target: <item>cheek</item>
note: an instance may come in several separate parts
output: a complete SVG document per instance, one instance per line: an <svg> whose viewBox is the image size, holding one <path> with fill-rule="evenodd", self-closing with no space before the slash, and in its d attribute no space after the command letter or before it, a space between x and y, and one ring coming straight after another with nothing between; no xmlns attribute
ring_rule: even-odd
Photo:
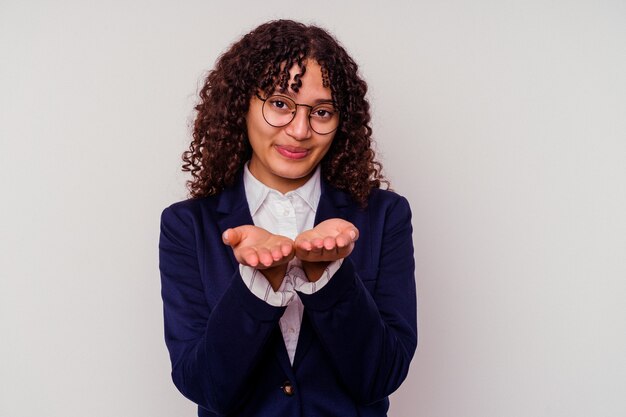
<svg viewBox="0 0 626 417"><path fill-rule="evenodd" d="M259 126L258 119L257 121L255 116L249 113L246 116L246 123L247 129L250 135L251 136L255 136L258 134Z"/></svg>
<svg viewBox="0 0 626 417"><path fill-rule="evenodd" d="M274 132L271 127L262 119L260 120L255 116L248 115L246 118L246 122L248 137L250 142L253 147L256 145L260 145L265 142L270 142Z"/></svg>

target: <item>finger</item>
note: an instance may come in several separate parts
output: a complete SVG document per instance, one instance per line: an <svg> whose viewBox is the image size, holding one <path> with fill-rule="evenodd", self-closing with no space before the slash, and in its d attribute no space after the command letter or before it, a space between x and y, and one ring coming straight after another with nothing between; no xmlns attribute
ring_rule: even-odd
<svg viewBox="0 0 626 417"><path fill-rule="evenodd" d="M298 247L299 248L306 251L310 251L313 247L310 241L306 240L300 240L296 242L296 243Z"/></svg>
<svg viewBox="0 0 626 417"><path fill-rule="evenodd" d="M347 233L350 237L352 241L354 241L358 240L359 234L358 229L354 228L351 228Z"/></svg>
<svg viewBox="0 0 626 417"><path fill-rule="evenodd" d="M233 247L240 243L241 238L241 234L240 231L235 228L228 228L222 235L222 239L225 244Z"/></svg>
<svg viewBox="0 0 626 417"><path fill-rule="evenodd" d="M342 233L336 237L336 241L338 249L339 248L343 248L347 246L348 244L352 242L352 239L350 235Z"/></svg>
<svg viewBox="0 0 626 417"><path fill-rule="evenodd" d="M270 252L271 252L272 259L275 261L279 261L283 258L283 254L281 246L277 245L277 246L272 247Z"/></svg>
<svg viewBox="0 0 626 417"><path fill-rule="evenodd" d="M322 249L324 245L324 240L321 238L315 238L310 241L312 246L312 249Z"/></svg>
<svg viewBox="0 0 626 417"><path fill-rule="evenodd" d="M337 248L337 255L342 258L343 258L349 255L352 251L354 247L354 243L352 242L351 242L349 244L341 248Z"/></svg>
<svg viewBox="0 0 626 417"><path fill-rule="evenodd" d="M273 260L271 253L267 248L260 248L256 251L259 257L259 262L266 267L268 267L272 265L274 261Z"/></svg>
<svg viewBox="0 0 626 417"><path fill-rule="evenodd" d="M323 245L324 249L329 250L329 251L335 249L336 245L336 241L335 238L331 237L325 237L323 241Z"/></svg>
<svg viewBox="0 0 626 417"><path fill-rule="evenodd" d="M241 262L245 265L252 266L250 267L255 267L257 266L259 262L259 258L257 254L254 250L251 249L246 251L241 254L242 260L245 262Z"/></svg>
<svg viewBox="0 0 626 417"><path fill-rule="evenodd" d="M230 237L231 239L230 233L231 229L228 229L224 231L222 235L222 240L224 244L229 245L230 245Z"/></svg>
<svg viewBox="0 0 626 417"><path fill-rule="evenodd" d="M316 238L310 241L311 245L311 247L308 251L309 254L315 255L319 255L322 253L324 246L323 241L324 240L320 238Z"/></svg>
<svg viewBox="0 0 626 417"><path fill-rule="evenodd" d="M293 245L289 243L283 243L281 246L281 251L283 255L283 256L287 257L290 256L293 250Z"/></svg>

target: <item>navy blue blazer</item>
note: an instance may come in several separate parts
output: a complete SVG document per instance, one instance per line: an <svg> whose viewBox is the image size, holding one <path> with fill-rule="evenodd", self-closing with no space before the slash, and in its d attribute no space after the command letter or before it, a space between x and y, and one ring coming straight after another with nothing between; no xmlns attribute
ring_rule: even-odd
<svg viewBox="0 0 626 417"><path fill-rule="evenodd" d="M273 417L318 416L386 416L389 405L387 396L399 387L406 376L417 344L416 297L410 208L406 199L392 192L376 189L372 191L366 209L360 208L348 195L322 181L322 192L314 224L330 218L340 218L350 221L360 230L360 236L353 251L327 285L315 294L299 294L305 309L293 367L290 363L278 323L285 308L271 306L254 296L243 283L231 248L222 243L221 234L228 228L253 223L247 203L242 178L235 185L215 196L188 200L174 204L163 211L159 246L166 345L170 354L173 381L182 394L199 405L198 416L269 416Z"/></svg>

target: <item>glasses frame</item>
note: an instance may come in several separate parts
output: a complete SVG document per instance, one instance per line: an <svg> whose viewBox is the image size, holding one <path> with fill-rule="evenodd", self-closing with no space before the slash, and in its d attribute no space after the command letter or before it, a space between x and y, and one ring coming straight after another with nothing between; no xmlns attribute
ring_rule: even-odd
<svg viewBox="0 0 626 417"><path fill-rule="evenodd" d="M293 99L287 96L279 94L273 94L263 99L259 94L260 93L255 93L256 97L263 102L262 109L262 115L267 124L273 127L279 128L284 127L288 125L294 120L299 106L305 107L309 109L308 118L309 128L310 126L311 130L320 135L326 135L330 134L334 132L339 128L340 114L337 109L337 116L339 120L335 128L329 132L325 133L321 133L314 129L311 123L311 113L313 109L319 105L312 106L307 104L296 103ZM294 112L292 113L292 117L290 121L282 125L274 125L268 121L265 115L264 108L267 100L273 97L278 97L286 99L294 103L296 107ZM329 103L332 103L336 110L335 104L333 101L329 101Z"/></svg>

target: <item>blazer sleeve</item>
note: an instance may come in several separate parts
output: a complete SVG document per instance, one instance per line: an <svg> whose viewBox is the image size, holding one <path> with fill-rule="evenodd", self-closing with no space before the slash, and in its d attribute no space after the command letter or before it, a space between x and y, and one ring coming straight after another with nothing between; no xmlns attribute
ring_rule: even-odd
<svg viewBox="0 0 626 417"><path fill-rule="evenodd" d="M203 229L208 226L200 221L200 216L191 210L183 209L174 205L164 210L161 219L161 230L159 244L159 260L164 308L165 341L170 354L173 381L182 394L199 405L220 415L232 412L246 398L247 390L252 388L249 379L276 324L283 313L285 307L273 307L254 296L244 285L237 268L233 268L227 254L218 242L202 243ZM207 286L213 285L218 286L218 282L224 283L225 290L214 304L207 301ZM212 275L202 277L200 265L212 264L210 269Z"/></svg>
<svg viewBox="0 0 626 417"><path fill-rule="evenodd" d="M378 219L382 227L372 228L373 232L383 237L361 235L357 244L373 245L379 248L377 255L379 259L374 289L368 289L360 278L353 261L348 256L330 282L320 291L312 295L299 294L318 337L331 359L342 381L357 403L367 404L380 400L395 391L406 377L417 345L417 313L414 271L415 267L412 238L411 211L406 198L396 196L394 204L390 205Z"/></svg>

